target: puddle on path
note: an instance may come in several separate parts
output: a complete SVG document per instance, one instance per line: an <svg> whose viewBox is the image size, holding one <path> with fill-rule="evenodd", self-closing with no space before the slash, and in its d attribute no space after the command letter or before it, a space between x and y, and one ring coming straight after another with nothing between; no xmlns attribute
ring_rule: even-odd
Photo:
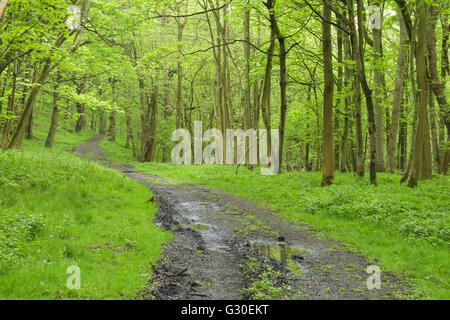
<svg viewBox="0 0 450 320"><path fill-rule="evenodd" d="M267 258L273 259L287 264L288 267L294 274L299 275L303 274L305 271L299 263L304 259L305 254L306 255L311 253L307 250L306 250L290 246L285 243L272 243L252 242L251 245L252 248L257 250L259 253Z"/></svg>
<svg viewBox="0 0 450 320"><path fill-rule="evenodd" d="M199 231L209 231L213 228L211 226L204 224L193 224L192 226L194 230Z"/></svg>

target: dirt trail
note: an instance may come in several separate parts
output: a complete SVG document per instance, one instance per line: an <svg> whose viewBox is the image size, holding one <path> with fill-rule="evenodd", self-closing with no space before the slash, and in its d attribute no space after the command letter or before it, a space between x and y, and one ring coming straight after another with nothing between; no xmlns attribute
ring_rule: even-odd
<svg viewBox="0 0 450 320"><path fill-rule="evenodd" d="M271 299L395 299L395 293L406 290L405 285L391 274L385 273L381 274L382 286L379 290L367 290L367 267L371 264L358 254L346 251L338 242L319 240L316 233L300 226L291 224L271 211L262 208L249 201L218 190L212 190L198 185L176 184L157 176L135 170L132 166L115 163L107 160L107 153L98 145L104 137L99 136L73 150L76 154L98 162L148 186L155 194L159 209L155 223L172 232L175 238L165 249L147 289L142 295L149 299L245 299L259 297Z"/></svg>

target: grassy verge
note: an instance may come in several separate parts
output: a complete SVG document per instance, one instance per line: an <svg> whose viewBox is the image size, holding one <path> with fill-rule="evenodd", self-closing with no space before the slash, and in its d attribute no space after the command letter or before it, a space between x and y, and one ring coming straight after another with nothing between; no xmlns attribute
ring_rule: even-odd
<svg viewBox="0 0 450 320"><path fill-rule="evenodd" d="M449 192L450 181L448 177L436 176L428 181L422 181L417 189L411 189L399 183L399 175L379 174L379 187L370 186L368 179L360 179L351 174L336 174L336 184L330 187L320 187L321 173L288 173L278 176L269 177L260 175L258 170L248 170L242 166L236 176L234 167L224 166L177 166L170 164L144 164L133 161L130 152L118 144L106 141L101 145L118 161L131 163L140 169L155 174L188 182L203 184L212 188L218 188L243 197L254 200L258 204L276 211L293 223L306 223L313 229L323 232L323 236L343 241L349 249L361 253L382 267L386 271L393 271L411 284L413 289L408 298L450 299L450 270L449 243L450 239Z"/></svg>
<svg viewBox="0 0 450 320"><path fill-rule="evenodd" d="M137 293L145 287L150 277L150 262L155 263L161 252L161 245L169 240L170 235L152 224L156 209L151 203L144 203L152 196L146 186L128 179L120 174L72 156L69 151L82 141L89 139L94 134L88 133L77 135L59 130L53 150L48 150L43 147L45 131L36 130L37 139L25 142L23 150L18 151L0 152L0 299L117 299L138 298ZM67 280L73 273L67 274L69 266L78 266L81 272L81 290L67 289Z"/></svg>

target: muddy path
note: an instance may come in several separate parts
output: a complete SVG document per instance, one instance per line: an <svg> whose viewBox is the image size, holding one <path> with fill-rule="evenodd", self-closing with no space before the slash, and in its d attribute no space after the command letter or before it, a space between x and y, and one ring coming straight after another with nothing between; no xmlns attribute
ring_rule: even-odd
<svg viewBox="0 0 450 320"><path fill-rule="evenodd" d="M129 165L118 164L108 160L108 154L98 145L104 137L99 136L75 149L75 153L122 173L130 178L146 185L152 190L159 208L155 223L173 233L175 239L166 246L163 256L154 268L154 273L147 289L140 295L147 299L224 299L229 300L254 298L277 299L395 299L396 293L406 291L406 285L389 273L381 273L381 289L367 290L367 267L374 263L355 253L347 251L337 242L318 238L316 233L303 226L291 224L271 211L260 207L251 201L234 196L219 190L213 190L197 185L175 183L157 176L138 171Z"/></svg>

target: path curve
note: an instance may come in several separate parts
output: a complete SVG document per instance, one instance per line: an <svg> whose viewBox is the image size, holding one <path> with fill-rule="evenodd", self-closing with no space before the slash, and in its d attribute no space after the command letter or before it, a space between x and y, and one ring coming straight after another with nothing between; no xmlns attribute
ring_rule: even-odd
<svg viewBox="0 0 450 320"><path fill-rule="evenodd" d="M155 195L159 209L155 223L172 232L175 238L165 249L162 257L154 269L154 273L146 291L141 294L148 299L195 299L212 299L239 300L254 297L248 288L257 288L262 274L266 275L271 284L270 288L274 289L270 298L277 299L395 299L395 292L405 291L406 286L390 273L382 273L382 287L378 290L367 290L367 280L369 276L366 272L369 265L365 258L355 253L346 251L338 242L317 239L317 234L302 226L291 224L273 212L258 206L251 201L234 196L219 190L211 190L199 185L185 184L176 184L157 176L138 171L134 167L109 161L107 152L98 145L104 137L98 136L74 149L75 154L87 158L124 174L131 179L138 181L148 186Z"/></svg>

